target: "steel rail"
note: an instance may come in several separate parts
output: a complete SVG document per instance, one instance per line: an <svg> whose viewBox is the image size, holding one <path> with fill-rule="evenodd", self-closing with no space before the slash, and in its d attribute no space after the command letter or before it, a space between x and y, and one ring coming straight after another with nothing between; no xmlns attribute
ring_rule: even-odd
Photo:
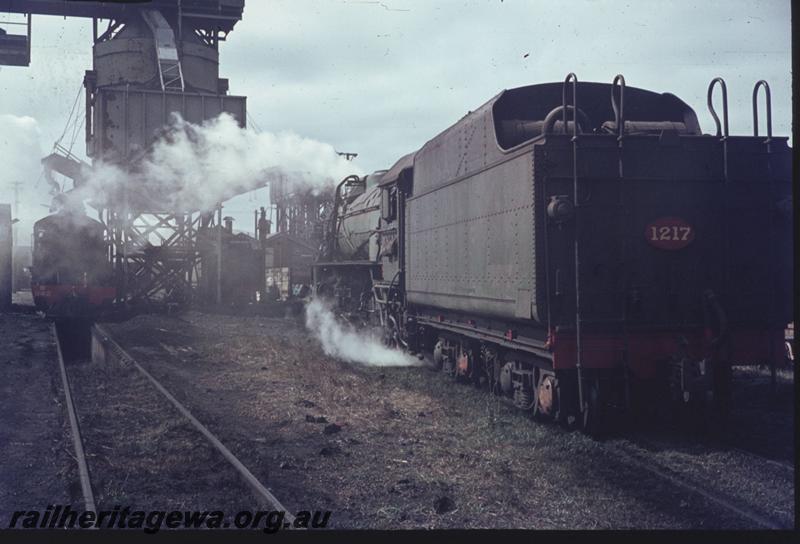
<svg viewBox="0 0 800 544"><path fill-rule="evenodd" d="M624 458L629 465L633 465L640 470L667 482L674 487L679 488L699 496L721 508L753 522L763 528L778 530L792 529L792 526L784 524L759 513L750 508L745 508L734 503L734 501L724 493L705 489L681 476L679 471L655 462L653 459L642 460L642 454L632 452L629 448L619 444L611 444L607 442L594 442L598 447L618 459ZM763 460L793 472L793 468L778 461L763 458ZM756 455L736 448L734 450L756 457ZM511 404L510 400L499 397L507 403Z"/></svg>
<svg viewBox="0 0 800 544"><path fill-rule="evenodd" d="M58 333L55 325L53 322L51 329L56 344L58 361L66 400L66 406L70 424L72 438L76 456L81 487L87 512L88 511L96 512L96 505L91 485L91 481L80 431L79 424L73 400ZM91 528L96 529L93 524Z"/></svg>
<svg viewBox="0 0 800 544"><path fill-rule="evenodd" d="M795 466L788 463L766 457L762 455L737 447L732 447L731 450L742 455L749 457L760 462L774 466L791 473L793 475L795 471Z"/></svg>
<svg viewBox="0 0 800 544"><path fill-rule="evenodd" d="M749 450L728 444L723 442L724 447L727 447L729 452L735 453L769 465L771 465L788 472L790 472L793 476L795 469L794 465L774 459L769 458ZM628 439L632 443L646 449L654 449L660 446L647 439L638 437Z"/></svg>
<svg viewBox="0 0 800 544"><path fill-rule="evenodd" d="M272 508L285 512L284 519L291 525L295 519L281 503L222 442L204 425L154 377L120 346L102 326L94 324L94 329L123 362L129 363L151 382L151 384L175 406L181 414L185 416L229 462L236 470L259 499L265 500Z"/></svg>
<svg viewBox="0 0 800 544"><path fill-rule="evenodd" d="M743 508L721 493L707 490L680 477L677 472L672 469L657 465L650 459L646 462L640 459L641 455L632 452L627 448L618 444L614 445L604 443L599 446L608 452L620 457L625 457L628 462L641 470L652 474L676 487L684 489L698 495L722 508L734 513L755 523L764 528L776 530L789 529L793 527L780 524L774 520L752 510ZM675 476L669 472L676 472Z"/></svg>

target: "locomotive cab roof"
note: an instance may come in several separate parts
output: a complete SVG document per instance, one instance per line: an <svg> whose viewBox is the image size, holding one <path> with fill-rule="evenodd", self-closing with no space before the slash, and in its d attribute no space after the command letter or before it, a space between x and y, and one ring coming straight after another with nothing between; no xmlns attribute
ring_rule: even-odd
<svg viewBox="0 0 800 544"><path fill-rule="evenodd" d="M414 159L416 152L412 152L405 155L398 160L381 178L379 184L381 186L389 185L396 182L397 180L403 172L413 167Z"/></svg>

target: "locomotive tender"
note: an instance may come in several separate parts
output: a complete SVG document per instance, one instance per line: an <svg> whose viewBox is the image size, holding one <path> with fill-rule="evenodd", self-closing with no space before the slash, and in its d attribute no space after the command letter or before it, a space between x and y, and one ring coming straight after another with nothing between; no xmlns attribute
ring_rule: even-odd
<svg viewBox="0 0 800 544"><path fill-rule="evenodd" d="M563 81L505 90L409 155L398 160L391 169L365 178L350 176L339 185L323 251L314 270L316 295L333 299L341 315L382 326L387 342L430 357L436 365L454 377L485 384L539 418L578 423L594 434L611 410L647 404L690 406L713 399L718 415L728 412L732 364L774 363L782 358L784 326L792 319L791 149L785 137L772 137L769 86L759 81L753 91L754 136L728 136L726 83L717 77L708 88L708 106L716 125L716 135L702 134L695 111L674 95L627 87L621 74L610 84L580 82L572 73ZM766 95L768 135L759 137L757 99L762 86ZM722 89L723 121L719 119L712 100L717 84Z"/></svg>

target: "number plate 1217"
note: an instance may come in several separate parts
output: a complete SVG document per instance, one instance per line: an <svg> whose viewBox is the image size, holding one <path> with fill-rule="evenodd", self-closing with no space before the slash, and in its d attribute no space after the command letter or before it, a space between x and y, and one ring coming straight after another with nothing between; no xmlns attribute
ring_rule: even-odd
<svg viewBox="0 0 800 544"><path fill-rule="evenodd" d="M644 235L649 244L659 249L670 250L676 250L684 248L694 240L695 234L695 230L691 225L681 218L677 217L662 217L647 225Z"/></svg>

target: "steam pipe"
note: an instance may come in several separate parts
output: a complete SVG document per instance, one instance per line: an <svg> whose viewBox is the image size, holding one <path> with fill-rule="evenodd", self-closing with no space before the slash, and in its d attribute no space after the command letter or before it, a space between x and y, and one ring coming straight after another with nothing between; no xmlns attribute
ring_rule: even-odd
<svg viewBox="0 0 800 544"><path fill-rule="evenodd" d="M337 185L334 196L334 200L332 210L330 221L331 221L330 228L330 237L328 251L330 260L332 260L334 255L336 240L338 212L339 204L341 200L341 190L348 181L359 180L358 176L354 175L348 175Z"/></svg>
<svg viewBox="0 0 800 544"><path fill-rule="evenodd" d="M566 110L576 111L577 115L573 112L573 124L577 124L577 117L580 116L581 121L588 128L590 124L588 116L581 110L576 110L573 106L567 105L566 106L562 105L553 109L551 112L549 112L543 121L542 128L542 134L549 134L554 130L556 119L559 113L566 112ZM568 125L562 122L565 135L568 130Z"/></svg>

